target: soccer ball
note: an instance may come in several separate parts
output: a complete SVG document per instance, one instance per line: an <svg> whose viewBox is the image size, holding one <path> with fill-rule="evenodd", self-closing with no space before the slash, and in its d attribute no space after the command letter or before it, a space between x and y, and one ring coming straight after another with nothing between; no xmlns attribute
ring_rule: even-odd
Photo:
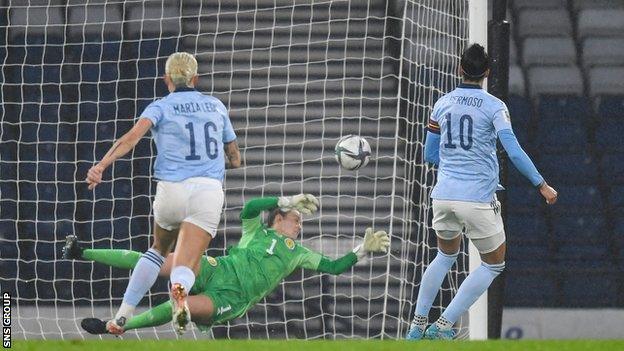
<svg viewBox="0 0 624 351"><path fill-rule="evenodd" d="M371 149L369 143L362 137L355 135L348 135L341 138L336 145L335 150L335 157L337 161L344 169L351 170L357 170L367 165L371 155Z"/></svg>

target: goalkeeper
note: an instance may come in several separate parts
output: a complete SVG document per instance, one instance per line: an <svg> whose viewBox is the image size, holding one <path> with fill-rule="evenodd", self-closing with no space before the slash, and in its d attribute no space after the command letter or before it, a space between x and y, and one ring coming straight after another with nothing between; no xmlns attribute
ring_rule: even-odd
<svg viewBox="0 0 624 351"><path fill-rule="evenodd" d="M317 210L318 200L311 194L302 194L291 197L276 197L254 198L246 203L240 215L242 222L242 236L238 245L229 250L228 255L214 258L203 256L196 268L198 274L187 301L191 318L202 331L215 324L221 324L243 315L255 304L267 295L285 278L299 267L337 275L347 270L369 252L388 252L389 238L386 232L367 229L363 243L342 257L332 260L295 242L301 229L301 213L309 214ZM120 268L132 269L141 256L138 252L123 250L110 250L82 249L78 246L75 236L68 236L63 257L90 260ZM172 302L168 301L129 319L118 334L133 329L162 325L172 320ZM90 334L107 334L106 321L94 318L86 318L80 324ZM160 276L168 276L173 261L170 254L160 271ZM183 333L187 321L177 321L180 328L176 332ZM267 224L263 223L261 213L269 210Z"/></svg>

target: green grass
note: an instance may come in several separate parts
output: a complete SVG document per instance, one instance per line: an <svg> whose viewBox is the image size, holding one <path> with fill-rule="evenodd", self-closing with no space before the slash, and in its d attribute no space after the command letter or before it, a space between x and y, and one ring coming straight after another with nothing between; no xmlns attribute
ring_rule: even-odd
<svg viewBox="0 0 624 351"><path fill-rule="evenodd" d="M102 351L154 351L177 350L181 351L194 350L241 351L263 350L276 351L367 351L371 350L380 351L407 351L411 350L428 351L488 351L492 350L515 351L527 351L534 350L541 351L614 350L624 350L624 340L577 340L565 341L559 340L537 341L517 341L509 340L487 341L451 341L447 342L429 341L414 342L396 341L367 340L313 341L293 340L289 341L239 340L225 340L189 341L185 340L137 341L113 340L33 341L13 340L12 348L16 350L59 351L87 350Z"/></svg>

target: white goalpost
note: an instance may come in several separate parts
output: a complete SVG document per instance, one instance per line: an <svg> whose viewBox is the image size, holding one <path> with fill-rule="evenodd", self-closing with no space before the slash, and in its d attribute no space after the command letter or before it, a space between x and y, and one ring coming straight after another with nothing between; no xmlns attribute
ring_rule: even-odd
<svg viewBox="0 0 624 351"><path fill-rule="evenodd" d="M0 47L2 104L0 126L0 290L12 294L14 338L90 338L79 327L82 317L109 318L120 303L130 272L87 262L62 260L60 251L66 234L75 234L86 247L147 250L153 229L151 207L157 181L151 177L155 148L147 136L133 152L106 171L105 182L92 193L83 182L88 168L102 157L113 141L129 129L148 103L167 94L163 80L165 59L176 50L196 54L200 72L199 91L216 96L227 105L244 161L242 169L228 171L224 185L226 195L224 215L208 255L222 255L240 239L239 211L249 198L307 192L318 195L322 206L318 214L304 218L302 244L333 258L343 254L359 243L367 226L385 229L392 235L391 253L371 257L338 277L299 270L244 316L203 335L194 327L184 338L300 338L305 339L374 338L403 338L410 324L422 273L435 254L435 236L430 227L429 196L436 172L423 163L422 154L426 123L436 99L459 84L459 55L469 41L486 44L487 0L328 1L262 0L209 1L195 0L33 0L26 2L0 0L0 32L7 45ZM334 158L334 146L342 135L359 134L370 142L374 155L368 166L356 172L341 170ZM447 278L431 312L435 317L448 303L476 260L463 253ZM460 338L485 338L487 330L487 306L480 303L457 324ZM170 325L127 333L123 338L161 338L176 337ZM139 311L162 303L167 297L165 281L161 279L142 302Z"/></svg>

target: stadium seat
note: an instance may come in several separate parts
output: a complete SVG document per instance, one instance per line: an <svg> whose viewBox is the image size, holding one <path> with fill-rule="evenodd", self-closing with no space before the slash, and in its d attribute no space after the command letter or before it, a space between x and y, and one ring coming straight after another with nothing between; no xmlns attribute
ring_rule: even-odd
<svg viewBox="0 0 624 351"><path fill-rule="evenodd" d="M598 96L598 119L602 121L609 120L624 120L624 95L607 95L603 96Z"/></svg>
<svg viewBox="0 0 624 351"><path fill-rule="evenodd" d="M65 22L64 18L65 6L20 6L18 7L12 7L9 13L9 25L8 35L13 38L22 41L22 46L25 37L27 44L33 44L37 43L42 44L63 44Z"/></svg>
<svg viewBox="0 0 624 351"><path fill-rule="evenodd" d="M538 191L527 181L524 185L520 185L508 186L506 190L507 200L509 204L513 204L513 212L534 212L538 205L542 203L541 197Z"/></svg>
<svg viewBox="0 0 624 351"><path fill-rule="evenodd" d="M524 244L546 244L548 240L548 232L544 216L536 213L526 212L528 213L509 213L507 217L505 232L509 241ZM512 207L515 206L515 202L510 202L508 207Z"/></svg>
<svg viewBox="0 0 624 351"><path fill-rule="evenodd" d="M565 209L552 218L552 222L556 243L580 243L584 244L595 243L603 241L607 238L605 219L601 211L601 207L590 208L590 212L582 211L579 206L573 206L569 205L570 200L561 204L557 204L557 206ZM567 194L566 198L571 198L573 194ZM565 190L570 190L570 188L561 188L562 192ZM576 196L578 200L582 196Z"/></svg>
<svg viewBox="0 0 624 351"><path fill-rule="evenodd" d="M624 184L624 154L620 153L614 153L610 154L603 154L600 164L600 172L602 179L607 185L618 184Z"/></svg>
<svg viewBox="0 0 624 351"><path fill-rule="evenodd" d="M530 272L520 271L512 271L511 268L506 276L506 281L505 296L506 306L512 307L517 306L529 306L536 307L553 306L556 302L557 295L556 293L555 274L547 273L543 271L534 271Z"/></svg>
<svg viewBox="0 0 624 351"><path fill-rule="evenodd" d="M533 36L547 36L572 37L572 25L568 11L564 8L556 9L526 9L519 12L517 26L520 39Z"/></svg>
<svg viewBox="0 0 624 351"><path fill-rule="evenodd" d="M511 117L512 122L515 132L518 129L528 129L528 126L531 122L531 104L529 100L521 96L515 95L510 95L507 101L507 106L509 110Z"/></svg>
<svg viewBox="0 0 624 351"><path fill-rule="evenodd" d="M525 9L559 9L567 7L567 0L546 0L542 1L524 0L515 0L511 2L511 4L514 11L519 11Z"/></svg>
<svg viewBox="0 0 624 351"><path fill-rule="evenodd" d="M584 39L583 44L582 57L583 65L588 67L595 66L616 66L624 62L624 38L613 38L592 37Z"/></svg>
<svg viewBox="0 0 624 351"><path fill-rule="evenodd" d="M617 211L624 210L624 183L619 183L610 187L609 195L608 197L609 205ZM624 222L618 215L617 221L621 221L622 226L621 227L622 231L616 232L619 236L620 233L624 242ZM622 168L622 165L618 166Z"/></svg>
<svg viewBox="0 0 624 351"><path fill-rule="evenodd" d="M538 122L536 129L536 135L535 144L542 152L551 154L558 153L580 153L587 149L587 142L586 129L580 120L570 119L572 120L546 120Z"/></svg>
<svg viewBox="0 0 624 351"><path fill-rule="evenodd" d="M589 70L589 79L590 93L592 97L600 95L611 95L622 94L622 81L624 81L624 67L608 66L610 67L596 67Z"/></svg>
<svg viewBox="0 0 624 351"><path fill-rule="evenodd" d="M538 168L541 173L550 183L558 185L568 185L595 184L598 179L598 166L591 156L584 154L550 154L544 153L539 156Z"/></svg>
<svg viewBox="0 0 624 351"><path fill-rule="evenodd" d="M577 270L571 270L565 273L561 277L562 286L561 287L562 299L560 307L584 308L591 307L597 307L618 306L622 303L619 299L616 283L608 272L599 271L597 275L595 270L589 270L585 272Z"/></svg>
<svg viewBox="0 0 624 351"><path fill-rule="evenodd" d="M103 4L95 4L92 3L81 6L68 6L68 12L67 27L69 36L69 40L76 42L82 42L86 39L87 41L102 40L102 35L108 40L120 40L122 36L123 15L122 4L113 3ZM103 19L106 19L106 24L103 25Z"/></svg>
<svg viewBox="0 0 624 351"><path fill-rule="evenodd" d="M523 45L522 63L524 67L529 67L535 65L541 66L552 65L557 65L564 66L576 64L577 57L574 42L571 37L529 37L524 40Z"/></svg>
<svg viewBox="0 0 624 351"><path fill-rule="evenodd" d="M624 4L619 0L573 0L572 2L574 11L577 11L587 9L594 9L615 8L623 8Z"/></svg>
<svg viewBox="0 0 624 351"><path fill-rule="evenodd" d="M509 93L513 95L521 96L525 96L525 82L524 75L521 68L515 64L510 67L509 76Z"/></svg>
<svg viewBox="0 0 624 351"><path fill-rule="evenodd" d="M181 26L179 17L180 13L180 6L166 6L162 4L137 3L127 7L128 11L126 26L128 37L132 39L137 39L154 38L179 35L181 31Z"/></svg>
<svg viewBox="0 0 624 351"><path fill-rule="evenodd" d="M622 142L622 136L624 132L624 125L620 122L611 121L601 122L596 132L596 142L601 152L608 152L612 153L624 151L624 145Z"/></svg>
<svg viewBox="0 0 624 351"><path fill-rule="evenodd" d="M536 66L529 69L528 76L529 93L532 96L538 96L542 94L559 94L582 95L584 90L582 77L580 69L576 66L547 67L543 66Z"/></svg>
<svg viewBox="0 0 624 351"><path fill-rule="evenodd" d="M614 8L610 9L585 9L578 12L578 28L577 32L580 39L583 39L590 36L600 36L607 37L622 36L624 33L624 8Z"/></svg>
<svg viewBox="0 0 624 351"><path fill-rule="evenodd" d="M552 95L543 95L539 97L538 110L538 120L541 121L555 120L566 121L575 120L586 121L591 115L591 108L589 100L585 97L566 95L554 94Z"/></svg>

